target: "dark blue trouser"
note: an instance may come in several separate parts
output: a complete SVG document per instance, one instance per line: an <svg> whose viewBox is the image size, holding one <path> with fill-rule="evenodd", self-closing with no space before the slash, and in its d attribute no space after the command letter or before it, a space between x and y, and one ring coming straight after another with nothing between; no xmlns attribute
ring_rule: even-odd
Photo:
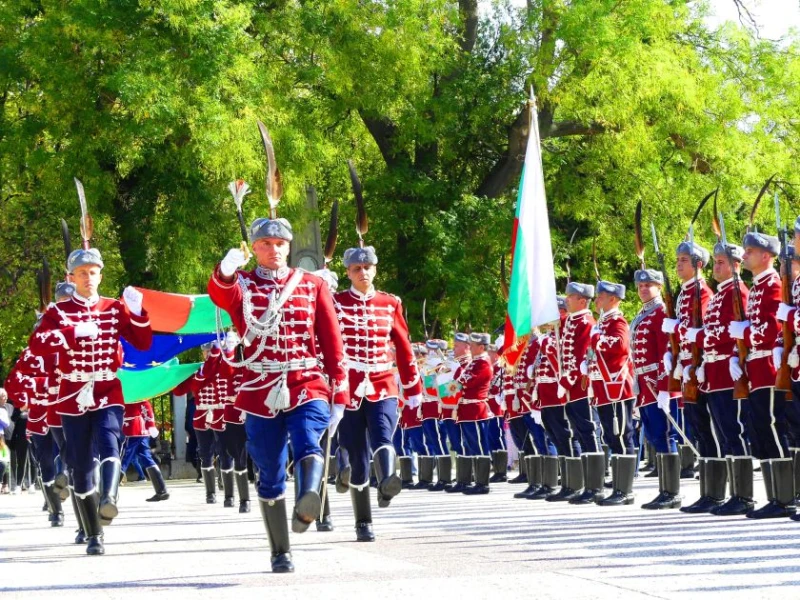
<svg viewBox="0 0 800 600"><path fill-rule="evenodd" d="M424 442L422 427L407 428L397 427L393 440L394 445L398 456L410 457L415 453L420 456L427 456L427 451Z"/></svg>
<svg viewBox="0 0 800 600"><path fill-rule="evenodd" d="M436 419L427 419L422 422L422 427L424 442L428 456L438 457L448 455L445 446L445 437L441 431L440 422Z"/></svg>
<svg viewBox="0 0 800 600"><path fill-rule="evenodd" d="M776 392L774 388L763 388L756 391L751 391L750 398L749 420L747 424L748 435L753 455L760 460L789 457L786 430L785 409L786 405L785 393L780 391Z"/></svg>
<svg viewBox="0 0 800 600"><path fill-rule="evenodd" d="M668 420L665 413L658 407L657 403L652 403L639 409L642 424L646 438L655 449L657 453L676 453L678 450L678 433ZM678 414L677 398L670 401L670 413L677 422Z"/></svg>
<svg viewBox="0 0 800 600"><path fill-rule="evenodd" d="M714 430L718 437L722 456L746 456L750 455L747 432L747 423L749 419L749 399L733 400L733 389L722 391L718 391L707 394L709 410L713 424Z"/></svg>
<svg viewBox="0 0 800 600"><path fill-rule="evenodd" d="M46 435L31 435L30 439L32 446L34 456L39 465L42 481L45 485L55 481L56 472L55 459L56 461L57 449L52 436L49 431Z"/></svg>
<svg viewBox="0 0 800 600"><path fill-rule="evenodd" d="M566 406L543 407L541 411L544 428L548 436L555 446L557 450L558 455L572 457L580 456L582 448L578 439L573 433L572 427L567 417Z"/></svg>
<svg viewBox="0 0 800 600"><path fill-rule="evenodd" d="M300 405L289 411L282 411L272 418L261 417L251 414L246 415L245 426L247 437L247 451L258 471L257 488L258 498L265 500L273 500L282 497L286 490L286 468L288 460L288 444L291 443L296 463L312 454L323 458L324 451L319 444L328 426L330 418L330 411L328 403L322 400L314 400Z"/></svg>
<svg viewBox="0 0 800 600"><path fill-rule="evenodd" d="M247 470L247 451L246 446L247 440L247 436L244 424L230 423L226 423L226 427L221 436L225 451L233 460L233 468L238 472L243 472Z"/></svg>
<svg viewBox="0 0 800 600"><path fill-rule="evenodd" d="M446 437L449 442L450 449L458 455L462 455L464 454L461 431L458 425L454 419L444 419L441 423L440 431L444 433L444 437Z"/></svg>
<svg viewBox="0 0 800 600"><path fill-rule="evenodd" d="M80 495L88 494L94 487L93 478L95 454L102 461L109 459L119 460L119 455L122 438L123 406L113 406L107 408L90 411L78 416L62 415L62 427L66 442L66 464L72 471L75 492Z"/></svg>
<svg viewBox="0 0 800 600"><path fill-rule="evenodd" d="M487 422L487 441L489 448L487 449L491 452L506 450L504 435L504 419L501 417L491 417Z"/></svg>
<svg viewBox="0 0 800 600"><path fill-rule="evenodd" d="M459 423L463 445L463 456L489 456L489 449L487 441L487 420L481 421L471 421Z"/></svg>
<svg viewBox="0 0 800 600"><path fill-rule="evenodd" d="M566 414L572 427L574 434L580 442L581 451L595 453L601 451L598 442L596 425L593 419L592 408L588 397L584 399L568 402L566 406Z"/></svg>
<svg viewBox="0 0 800 600"><path fill-rule="evenodd" d="M533 441L533 445L536 450L537 454L544 455L557 456L558 452L553 442L549 439L543 426L536 423L532 415L526 414L522 416L522 420L530 434Z"/></svg>
<svg viewBox="0 0 800 600"><path fill-rule="evenodd" d="M340 445L347 450L351 467L351 485L355 487L366 485L369 481L369 465L372 454L379 449L386 446L393 448L393 438L398 419L397 410L397 398L387 398L376 402L362 401L360 407L356 410L346 410L343 418L339 426Z"/></svg>
<svg viewBox="0 0 800 600"><path fill-rule="evenodd" d="M793 381L791 386L792 388L792 400L786 400L785 414L787 425L787 434L790 447L796 448L800 448L800 382Z"/></svg>
<svg viewBox="0 0 800 600"><path fill-rule="evenodd" d="M520 453L530 454L534 454L538 451L534 446L530 431L522 417L517 417L508 421L510 434L515 445Z"/></svg>
<svg viewBox="0 0 800 600"><path fill-rule="evenodd" d="M708 458L720 458L724 457L719 439L714 428L709 408L709 394L700 393L696 403L684 403L684 422L689 424L691 433L686 431L687 435L692 436L697 445L700 456Z"/></svg>
<svg viewBox="0 0 800 600"><path fill-rule="evenodd" d="M148 437L139 436L126 438L125 449L120 470L125 473L133 460L135 459L139 461L140 467L146 469L157 465L152 455Z"/></svg>
<svg viewBox="0 0 800 600"><path fill-rule="evenodd" d="M221 439L221 432L216 431L209 429L204 430L196 430L196 434L198 446L198 454L202 469L209 469L214 467L214 459L215 453L219 458L220 469L226 471L233 468L233 459L225 449Z"/></svg>
<svg viewBox="0 0 800 600"><path fill-rule="evenodd" d="M628 399L597 407L603 434L603 440L613 454L634 454L632 407L635 399Z"/></svg>

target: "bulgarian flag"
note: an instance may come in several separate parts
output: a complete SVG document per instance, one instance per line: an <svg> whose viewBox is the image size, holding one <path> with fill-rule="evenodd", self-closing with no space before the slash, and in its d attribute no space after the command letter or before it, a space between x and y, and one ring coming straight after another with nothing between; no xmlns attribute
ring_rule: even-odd
<svg viewBox="0 0 800 600"><path fill-rule="evenodd" d="M546 200L537 112L533 95L530 105L530 131L518 194L512 242L511 278L504 336L503 358L510 366L517 363L533 328L559 319L550 231Z"/></svg>

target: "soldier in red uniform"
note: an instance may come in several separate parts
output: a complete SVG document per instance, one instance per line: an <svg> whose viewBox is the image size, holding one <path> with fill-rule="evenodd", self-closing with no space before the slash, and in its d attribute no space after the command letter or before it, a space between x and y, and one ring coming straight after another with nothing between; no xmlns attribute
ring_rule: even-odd
<svg viewBox="0 0 800 600"><path fill-rule="evenodd" d="M421 410L423 439L426 449L426 456L420 458L420 484L423 480L423 475L431 474L431 484L428 491L443 491L447 485L452 483L452 458L447 450L440 424L440 419L442 415L442 406L439 393L440 376L446 371L446 358L444 353L447 349L447 341L438 339L430 339L425 342L426 355L420 366L420 371L423 378L423 394ZM432 484L432 476L435 465L437 473L437 484Z"/></svg>
<svg viewBox="0 0 800 600"><path fill-rule="evenodd" d="M249 261L242 248L233 248L215 269L207 288L213 302L229 314L244 346L244 360L234 365L243 369L242 381L234 407L246 413L247 450L259 472L257 489L260 508L270 543L272 572L293 572L285 500L288 442L290 438L295 461L296 499L292 517L292 530L297 533L304 532L320 513L321 499L319 492L326 458L319 442L327 428L333 435L348 400L340 332L328 285L320 277L286 266L293 233L289 221L273 217L256 219L250 226L250 242L258 264L252 271L239 270Z"/></svg>
<svg viewBox="0 0 800 600"><path fill-rule="evenodd" d="M489 394L489 407L491 416L487 422L487 440L491 457L494 474L490 477L490 483L507 482L508 455L505 443L505 414L507 409L506 396L512 393L511 378L504 366L499 360L498 351L502 349L504 340L502 335L494 343L489 345L487 349L493 372Z"/></svg>
<svg viewBox="0 0 800 600"><path fill-rule="evenodd" d="M595 304L601 316L591 332L590 350L586 360L581 365L581 373L589 378L602 429L604 441L612 451L611 462L613 493L607 498L603 498L605 455L590 454L586 460L586 489L595 492L594 500L601 505L631 504L633 500L632 488L637 458L635 454L633 439L632 412L634 399L630 355L630 333L628 323L619 307L626 291L623 285L607 281L598 281Z"/></svg>
<svg viewBox="0 0 800 600"><path fill-rule="evenodd" d="M141 460L140 464L145 468L156 493L147 502L155 502L169 499L169 494L161 471L151 454L149 439L158 437L159 432L157 428L152 406L148 400L125 404L124 410L123 433L125 440L125 452L122 460L121 471L124 475L133 458L137 457Z"/></svg>
<svg viewBox="0 0 800 600"><path fill-rule="evenodd" d="M685 338L703 348L703 361L697 375L701 393L706 399L712 423L711 432L719 445L720 455L700 458L700 479L701 497L695 504L680 509L685 512L698 513L708 512L721 515L746 514L753 506L753 487L752 460L749 454L746 432L749 404L747 400L734 399L733 389L734 383L730 374L729 361L736 352L736 341L728 334L728 324L734 320L734 285L738 285L743 304L747 302L748 290L742 281L734 278L734 267L738 271L744 252L742 247L729 244L727 250L720 241L714 248L713 277L718 283L717 290L706 306L703 328L688 328ZM731 475L732 497L725 503L728 471Z"/></svg>
<svg viewBox="0 0 800 600"><path fill-rule="evenodd" d="M667 314L661 295L661 290L664 284L664 277L661 272L650 269L641 269L634 272L638 295L643 304L639 312L630 325L637 405L646 437L656 450L656 462L659 481L659 495L651 502L643 504L642 508L650 510L680 508L682 501L680 494L680 457L677 451L677 432L666 415L670 414L674 420L678 417L677 395L671 395L668 390L668 380L671 370L664 359L670 338L663 332L662 323Z"/></svg>
<svg viewBox="0 0 800 600"><path fill-rule="evenodd" d="M462 480L459 486L458 473L458 457L464 455L464 448L461 429L457 421L457 405L461 396L460 385L454 381L455 374L471 361L469 334L462 332L455 332L454 337L452 359L446 361L444 370L436 380L450 387L450 395L446 398L441 398L442 410L442 419L440 425L440 429L449 444L449 450L456 454L456 484L444 486L447 493L460 493L469 482L465 484L463 480L465 477L469 478L471 474L462 472ZM471 470L470 461L461 461L462 471Z"/></svg>
<svg viewBox="0 0 800 600"><path fill-rule="evenodd" d="M356 525L356 536L359 541L374 541L369 493L369 459L372 452L378 486L378 507L387 507L401 489L401 482L395 472L396 455L392 439L396 427L399 390L392 371L394 367L390 352L390 344L394 345L396 365L406 405L411 411L418 408L422 399L422 383L412 349L400 299L395 296L376 290L373 285L378 260L373 247L358 247L345 250L344 262L352 288L337 293L333 298L340 327L349 381L350 397L340 431L340 443L347 450L351 466L350 490Z"/></svg>
<svg viewBox="0 0 800 600"><path fill-rule="evenodd" d="M58 302L47 310L39 327L30 338L29 347L36 355L58 354L58 368L62 375L59 386L56 412L61 416L66 445L66 461L72 472L80 515L88 537L87 554L104 554L102 520L109 521L118 515L116 501L120 476L120 447L122 439L123 408L124 402L117 371L121 364L120 338L124 337L136 349L145 350L151 345L152 333L148 317L142 306L142 293L130 287L123 291L123 301L101 297L96 293L102 278L103 260L98 250L84 248L71 252L67 262L67 271L71 274L76 290L73 296ZM99 494L96 489L93 475L95 451L100 459Z"/></svg>
<svg viewBox="0 0 800 600"><path fill-rule="evenodd" d="M403 489L427 489L432 482L432 464L424 461L427 450L425 446L422 425L421 405L411 408L406 401L405 397L401 391L398 400L398 407L399 411L398 424L393 440L394 447L399 457L401 482ZM427 350L424 344L412 344L413 352L418 365L422 361ZM420 464L418 484L414 484L414 456L416 452ZM402 384L396 367L393 371L396 386L401 390ZM395 359L393 346L391 352L392 360ZM428 463L431 467L429 473L427 467Z"/></svg>
<svg viewBox="0 0 800 600"><path fill-rule="evenodd" d="M740 365L738 355L734 355L729 361L731 378L735 381L742 375L742 368L746 369L750 385L748 435L753 455L760 460L769 503L760 509L751 509L746 516L750 518L768 518L783 517L795 514L792 462L786 437L785 408L785 393L775 391L776 365L780 364L783 349L777 312L781 303L781 279L772 264L781 250L778 237L752 232L745 235L743 266L753 274L753 281L748 297L745 321L731 321L727 331L734 338L744 340L749 350L746 365Z"/></svg>

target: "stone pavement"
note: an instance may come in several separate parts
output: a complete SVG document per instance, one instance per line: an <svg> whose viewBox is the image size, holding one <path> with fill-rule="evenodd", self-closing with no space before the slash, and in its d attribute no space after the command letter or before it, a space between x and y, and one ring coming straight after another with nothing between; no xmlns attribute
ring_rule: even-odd
<svg viewBox="0 0 800 600"><path fill-rule="evenodd" d="M728 599L800 598L800 565L795 557L800 545L800 524L789 520L753 521L748 519L685 515L676 511L652 513L637 506L656 495L654 479L637 480L637 505L617 508L583 507L512 499L521 486L494 483L491 495L476 497L404 490L388 510L373 509L377 541L371 544L355 543L348 495L333 494L334 533L309 532L292 536L296 574L275 576L269 572L268 546L256 505L248 516L217 505L205 505L202 485L187 481L170 482L171 500L153 505L143 501L153 493L149 484L129 484L121 489L121 514L106 531L106 556L87 557L82 546L73 545L74 518L68 506L67 527L52 529L46 521L41 495L0 496L0 598L7 599L48 597L113 598L155 597L228 598L401 598L677 598L720 597ZM686 503L698 498L698 482L682 480ZM765 499L760 479L755 485L761 502Z"/></svg>

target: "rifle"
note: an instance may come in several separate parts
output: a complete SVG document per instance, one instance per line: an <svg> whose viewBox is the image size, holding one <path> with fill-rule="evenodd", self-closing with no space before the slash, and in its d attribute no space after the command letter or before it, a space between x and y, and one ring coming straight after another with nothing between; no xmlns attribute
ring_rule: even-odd
<svg viewBox="0 0 800 600"><path fill-rule="evenodd" d="M664 301L667 317L671 319L675 319L674 303L670 279L666 272L664 255L660 250L658 239L655 227L651 220L651 229L655 252L658 260L659 268L663 274L665 283L664 290ZM677 334L673 332L669 336L670 351L673 356L673 361L679 360L679 346ZM668 373L668 392L682 392L682 382L674 378L672 373Z"/></svg>
<svg viewBox="0 0 800 600"><path fill-rule="evenodd" d="M783 262L781 270L782 296L782 303L789 305L793 304L791 295L792 277L791 273L792 259L788 251L787 242L787 233L786 228L782 227L777 190L774 196L776 223L781 243L781 258ZM790 321L784 321L782 326L783 348L783 354L780 364L776 366L777 370L776 379L776 389L787 392L787 399L791 399L791 369L788 363L788 357L794 346L794 333Z"/></svg>

